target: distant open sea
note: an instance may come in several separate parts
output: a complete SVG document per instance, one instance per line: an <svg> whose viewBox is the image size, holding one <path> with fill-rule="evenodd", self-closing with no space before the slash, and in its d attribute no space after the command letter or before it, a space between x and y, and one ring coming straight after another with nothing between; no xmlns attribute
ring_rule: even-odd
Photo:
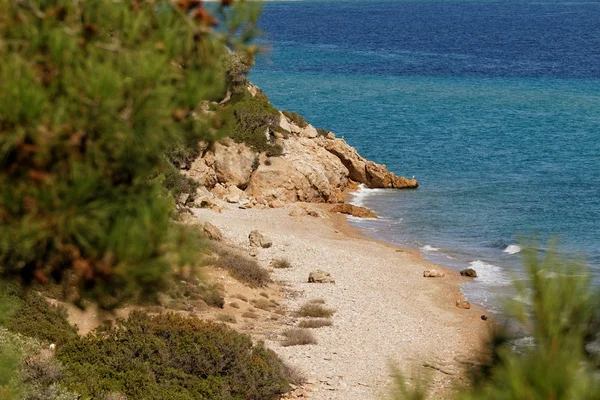
<svg viewBox="0 0 600 400"><path fill-rule="evenodd" d="M498 309L498 293L506 293L513 276L523 276L517 238L521 235L546 239L558 236L565 255L584 255L598 278L600 272L600 2L579 1L425 1L365 1L274 2L265 4L261 24L270 53L258 61L251 78L279 108L297 111L315 126L332 130L368 158L385 165L398 174L417 178L422 186L417 191L360 190L352 201L374 210L381 218L374 221L351 221L374 238L421 250L427 259L457 270L473 266L481 277L462 288L469 299L494 311Z"/></svg>

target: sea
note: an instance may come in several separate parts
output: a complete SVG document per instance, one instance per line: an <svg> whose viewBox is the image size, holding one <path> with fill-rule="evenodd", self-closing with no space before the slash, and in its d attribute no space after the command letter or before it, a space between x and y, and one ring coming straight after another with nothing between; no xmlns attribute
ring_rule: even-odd
<svg viewBox="0 0 600 400"><path fill-rule="evenodd" d="M534 238L542 255L549 240L558 239L560 252L567 258L583 258L599 285L600 267L600 1L565 1L505 0L501 1L409 0L334 1L281 1L265 3L259 27L265 32L259 41L266 51L258 60L250 77L278 108L298 112L315 126L333 131L367 158L385 165L399 175L416 178L421 186L416 190L386 190L361 188L350 201L374 210L380 217L376 220L351 219L351 223L371 237L421 251L426 259L456 270L473 267L479 277L461 287L468 300L495 312L501 311L503 295L511 293L513 279L524 279L521 247Z"/></svg>

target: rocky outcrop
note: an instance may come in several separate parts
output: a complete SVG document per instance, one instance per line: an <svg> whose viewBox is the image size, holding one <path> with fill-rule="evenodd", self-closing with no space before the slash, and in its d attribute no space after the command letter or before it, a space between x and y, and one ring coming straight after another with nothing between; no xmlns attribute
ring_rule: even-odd
<svg viewBox="0 0 600 400"><path fill-rule="evenodd" d="M257 154L244 144L234 142L229 140L213 144L212 152L214 160L213 167L216 176L219 183L232 185L244 190L247 186L253 171L253 167L257 158Z"/></svg>
<svg viewBox="0 0 600 400"><path fill-rule="evenodd" d="M345 203L341 204L337 204L333 206L330 210L330 212L347 214L355 217L364 218L377 218L377 215L372 211L364 207L352 205L350 204Z"/></svg>
<svg viewBox="0 0 600 400"><path fill-rule="evenodd" d="M193 162L185 173L216 196L230 203L238 203L241 207L258 206L280 207L292 202L316 202L339 203L343 202L344 192L357 182L371 188L417 188L418 184L416 180L399 177L387 170L386 166L369 161L360 156L356 150L342 139L336 138L334 133L315 129L311 124L301 127L280 112L278 125L267 130L266 134L272 145L281 146L281 155L269 157L266 152L259 154L244 143L237 143L230 139L203 146L201 156ZM231 191L230 187L234 187L240 191Z"/></svg>

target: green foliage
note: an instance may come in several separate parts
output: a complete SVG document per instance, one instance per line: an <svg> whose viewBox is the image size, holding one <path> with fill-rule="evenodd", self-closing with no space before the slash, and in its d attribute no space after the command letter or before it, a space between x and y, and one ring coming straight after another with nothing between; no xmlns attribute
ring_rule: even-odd
<svg viewBox="0 0 600 400"><path fill-rule="evenodd" d="M506 341L511 337L500 331L493 340L493 358L475 378L474 391L460 395L462 399L599 399L600 395L600 378L594 365L585 352L585 340L589 335L598 305L598 299L590 285L590 274L581 262L567 262L558 255L553 245L541 261L535 246L530 246L524 253L525 266L528 273L528 281L516 284L520 297L528 302L513 302L509 309L512 316L525 326L535 339L535 346L515 352Z"/></svg>
<svg viewBox="0 0 600 400"><path fill-rule="evenodd" d="M163 286L172 268L166 260L167 251L178 251L169 241L169 217L174 202L161 185L161 178L175 195L190 190L189 181L176 178L168 159L175 163L189 160L199 139L214 139L217 131L214 119L197 108L205 100L220 100L226 91L227 77L223 65L228 45L240 53L257 51L244 46L254 36L259 7L241 2L228 12L219 7L224 35L210 28L206 23L164 1L156 0L124 2L97 0L34 0L22 1L0 0L0 173L0 273L6 276L18 276L25 282L59 280L72 271L81 297L94 299L104 307L112 307L131 296L147 294Z"/></svg>
<svg viewBox="0 0 600 400"><path fill-rule="evenodd" d="M223 110L222 115L224 122L222 129L225 133L231 136L236 142L245 143L258 152L268 152L279 155L281 154L281 148L270 142L267 136L268 130L274 127L278 124L280 116L279 112L269 101L265 94L259 93L253 97L246 89L244 91L233 96L228 106Z"/></svg>
<svg viewBox="0 0 600 400"><path fill-rule="evenodd" d="M11 331L46 342L58 344L62 344L77 337L77 330L68 323L66 316L66 309L52 306L46 300L36 293L32 291L27 291L15 284L0 283L0 301L15 304L15 311L11 316L3 325Z"/></svg>
<svg viewBox="0 0 600 400"><path fill-rule="evenodd" d="M329 133L330 131L326 129L318 128L317 127L317 132L319 136L323 136L326 137Z"/></svg>
<svg viewBox="0 0 600 400"><path fill-rule="evenodd" d="M286 370L275 354L261 345L253 345L249 336L238 333L224 325L172 314L150 317L142 313L134 313L126 320L119 321L116 326L101 328L89 335L59 348L57 355L67 370L66 384L73 390L85 396L99 397L109 393L121 393L132 399L161 399L262 400L275 399L289 388L285 375Z"/></svg>
<svg viewBox="0 0 600 400"><path fill-rule="evenodd" d="M456 398L468 400L574 399L583 400L600 398L600 378L596 362L585 350L586 341L598 337L598 291L591 286L590 274L582 262L567 262L557 253L555 245L551 245L543 260L539 258L538 246L532 245L523 250L525 268L528 274L528 280L515 282L518 294L507 308L509 315L521 324L534 339L534 346L516 349L511 341L513 337L507 329L497 329L490 342L491 356L472 376L473 383L472 388L460 392ZM399 376L393 398L398 399L422 398L422 392L408 390Z"/></svg>
<svg viewBox="0 0 600 400"><path fill-rule="evenodd" d="M234 94L237 93L243 92L248 84L247 74L249 73L255 61L245 53L232 52L225 58L224 65L227 76L227 80L229 88Z"/></svg>
<svg viewBox="0 0 600 400"><path fill-rule="evenodd" d="M281 112L296 125L301 128L305 128L309 125L307 121L299 114L295 112L292 112L285 110Z"/></svg>

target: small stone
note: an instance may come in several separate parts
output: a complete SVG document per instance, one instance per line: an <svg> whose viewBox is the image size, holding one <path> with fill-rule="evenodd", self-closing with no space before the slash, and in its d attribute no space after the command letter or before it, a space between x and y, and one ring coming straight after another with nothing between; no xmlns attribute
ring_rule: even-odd
<svg viewBox="0 0 600 400"><path fill-rule="evenodd" d="M475 278L477 277L477 273L474 269L470 268L460 271L460 275L463 276Z"/></svg>
<svg viewBox="0 0 600 400"><path fill-rule="evenodd" d="M470 309L471 307L470 303L467 301L461 300L457 300L456 303L456 307L464 309Z"/></svg>
<svg viewBox="0 0 600 400"><path fill-rule="evenodd" d="M481 315L481 319L484 321L485 321L489 318L485 315Z"/></svg>
<svg viewBox="0 0 600 400"><path fill-rule="evenodd" d="M423 274L424 277L429 277L433 278L438 277L444 277L445 275L443 271L441 271L434 269L430 269L432 270L425 270Z"/></svg>
<svg viewBox="0 0 600 400"><path fill-rule="evenodd" d="M332 278L330 273L325 271L319 270L314 271L310 272L308 280L309 283L335 283L335 280Z"/></svg>
<svg viewBox="0 0 600 400"><path fill-rule="evenodd" d="M254 230L249 234L249 238L250 246L257 247L268 248L272 246L272 241L266 234L262 232L257 230Z"/></svg>

